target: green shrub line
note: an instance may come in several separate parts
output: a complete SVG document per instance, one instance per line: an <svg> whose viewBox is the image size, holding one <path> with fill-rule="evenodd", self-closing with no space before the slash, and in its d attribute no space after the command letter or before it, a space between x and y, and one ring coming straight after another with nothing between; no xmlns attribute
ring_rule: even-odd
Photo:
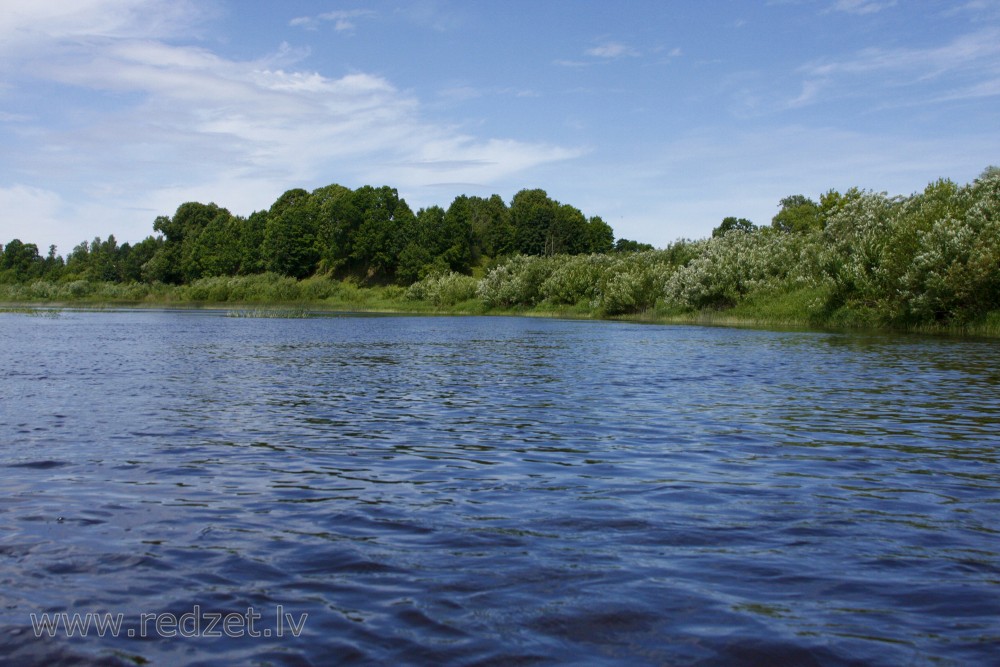
<svg viewBox="0 0 1000 667"><path fill-rule="evenodd" d="M353 283L314 278L288 282L282 278L274 278L275 285L266 286L260 276L227 279L240 282L251 282L259 290L251 291L247 285L230 285L228 291L218 285L171 286L135 284L128 291L113 283L90 284L84 295L50 285L35 285L33 289L10 289L23 286L0 285L0 313L56 317L66 308L89 310L156 307L213 309L224 311L225 317L249 319L292 319L341 314L458 315L488 315L591 319L646 323L805 329L812 330L874 330L1000 337L1000 308L973 322L890 323L869 310L843 306L829 313L817 307L830 296L823 288L807 287L795 290L760 293L729 307L710 306L697 309L679 307L660 298L645 307L623 311L602 309L600 299L582 299L572 304L560 298L539 298L530 303L486 303L478 293L486 282L457 274L427 278L405 290L397 287L359 287ZM641 302L641 289L632 291L631 303ZM629 278L610 281L621 287ZM636 270L623 274L635 277Z"/></svg>
<svg viewBox="0 0 1000 667"><path fill-rule="evenodd" d="M664 322L887 330L1000 336L1000 169L990 168L971 184L962 187L944 179L907 198L855 189L824 194L819 205L801 196L787 198L771 226L757 227L743 219L726 219L709 239L678 241L662 249L642 249L631 252L511 255L471 269L471 275L441 267L404 286L324 273L301 279L273 272L246 275L202 277L180 285L157 282L104 282L80 279L0 281L0 304L31 304L245 306L256 316L280 316L280 309L327 311L464 314L510 314Z"/></svg>

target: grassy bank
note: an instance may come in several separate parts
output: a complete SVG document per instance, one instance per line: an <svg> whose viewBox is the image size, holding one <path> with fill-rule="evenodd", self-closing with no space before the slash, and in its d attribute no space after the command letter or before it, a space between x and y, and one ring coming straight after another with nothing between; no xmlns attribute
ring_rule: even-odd
<svg viewBox="0 0 1000 667"><path fill-rule="evenodd" d="M1000 337L1000 311L992 311L978 321L958 325L926 323L907 325L883 321L873 311L848 305L829 309L829 296L822 287L810 287L784 292L758 293L731 306L694 309L669 306L660 300L652 306L625 313L605 313L595 302L582 299L572 305L544 299L532 305L488 305L477 293L480 281L466 276L442 276L405 288L393 285L362 287L352 282L316 277L300 281L272 274L203 279L189 285L94 283L52 283L40 281L25 285L0 285L0 313L39 314L53 315L59 307L189 307L222 309L231 317L264 318L307 317L328 312L458 315L498 315L596 319L671 324L764 327L792 327L819 330L884 330Z"/></svg>

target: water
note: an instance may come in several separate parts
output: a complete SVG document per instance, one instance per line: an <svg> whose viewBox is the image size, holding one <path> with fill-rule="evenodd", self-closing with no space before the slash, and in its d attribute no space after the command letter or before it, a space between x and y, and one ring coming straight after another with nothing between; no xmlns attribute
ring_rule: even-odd
<svg viewBox="0 0 1000 667"><path fill-rule="evenodd" d="M306 319L238 319L201 311L64 312L56 318L0 313L0 654L10 664L607 664L1000 665L1000 347L996 342L906 336L764 331L507 318L329 317ZM121 614L117 632L36 637L31 614ZM206 631L214 615L230 615L230 627Z"/></svg>

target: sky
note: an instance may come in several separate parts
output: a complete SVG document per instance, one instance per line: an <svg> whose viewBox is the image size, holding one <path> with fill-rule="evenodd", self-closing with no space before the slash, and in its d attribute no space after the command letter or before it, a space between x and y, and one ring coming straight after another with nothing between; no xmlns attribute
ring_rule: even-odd
<svg viewBox="0 0 1000 667"><path fill-rule="evenodd" d="M114 234L119 243L143 240L159 215L171 216L184 201L214 202L241 216L268 207L288 188L394 186L414 211L435 204L446 208L457 195L500 195L507 203L522 188L543 188L552 198L610 223L617 235L663 247L680 238L704 238L728 215L768 225L783 197L852 188L907 195L942 177L966 184L1000 160L1000 0L357 0L0 0L0 244L16 238L65 255L81 242Z"/></svg>

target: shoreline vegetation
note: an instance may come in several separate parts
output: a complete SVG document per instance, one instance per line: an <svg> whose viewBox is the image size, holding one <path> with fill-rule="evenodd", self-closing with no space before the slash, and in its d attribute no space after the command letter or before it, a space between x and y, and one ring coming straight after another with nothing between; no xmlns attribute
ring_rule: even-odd
<svg viewBox="0 0 1000 667"><path fill-rule="evenodd" d="M841 311L836 318L824 319L806 316L797 308L809 294L791 294L773 301L759 300L724 309L683 310L667 308L660 304L646 310L612 315L594 311L588 304L560 305L543 302L531 307L488 308L477 298L454 303L435 303L429 300L414 300L393 287L361 287L348 282L330 286L334 295L324 298L288 298L288 288L280 289L284 297L237 300L191 299L189 291L173 286L152 286L147 293L134 289L124 298L120 286L108 283L90 284L86 295L66 298L24 298L25 292L19 291L16 299L11 299L5 285L0 285L0 314L16 314L43 317L58 317L64 310L81 311L164 309L220 311L226 317L246 319L298 319L347 315L511 316L614 321L659 324L797 329L819 331L896 332L1000 338L1000 311L993 311L977 322L897 325L866 320L863 313ZM315 293L319 289L307 279L299 282L299 291ZM50 287L36 284L35 289Z"/></svg>
<svg viewBox="0 0 1000 667"><path fill-rule="evenodd" d="M769 226L759 226L743 218L726 218L706 240L680 240L662 249L614 237L608 224L548 198L543 190L522 190L508 206L499 198L458 197L448 210L432 207L413 214L391 188L350 190L341 186L286 192L270 209L242 218L212 204L184 203L172 218L156 218L155 235L132 247L110 239L81 244L64 260L53 249L42 259L34 245L13 240L0 250L0 313L64 307L215 307L234 317L305 317L335 312L526 315L650 322L904 331L1000 336L1000 169L990 166L972 183L963 186L943 179L908 197L858 190L824 192L818 203L800 195L786 198Z"/></svg>

